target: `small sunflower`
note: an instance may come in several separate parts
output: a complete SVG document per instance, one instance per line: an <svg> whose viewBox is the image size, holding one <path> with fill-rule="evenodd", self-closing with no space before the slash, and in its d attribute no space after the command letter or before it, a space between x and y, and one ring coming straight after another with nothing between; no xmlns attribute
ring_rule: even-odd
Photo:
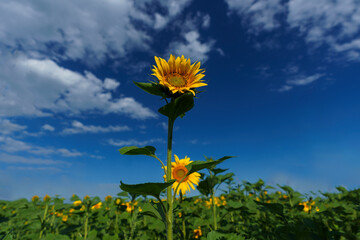
<svg viewBox="0 0 360 240"><path fill-rule="evenodd" d="M173 183L172 187L175 191L181 180L188 172L187 168L185 166L191 163L190 159L186 155L185 158L180 160L178 156L174 155L175 160L176 161L171 163L172 172L171 177L171 179L175 179L177 181ZM188 176L181 182L176 194L179 194L180 190L185 195L186 191L190 191L190 186L194 191L195 189L193 184L198 185L200 176L200 174L196 172L194 172ZM166 165L165 167L165 172L166 170Z"/></svg>
<svg viewBox="0 0 360 240"><path fill-rule="evenodd" d="M196 229L194 229L193 233L193 237L196 239L200 238L202 235L202 231L200 226Z"/></svg>
<svg viewBox="0 0 360 240"><path fill-rule="evenodd" d="M202 74L206 71L200 68L200 62L191 63L190 59L186 59L183 55L175 59L175 55L170 55L168 62L164 59L155 56L155 59L157 66L153 65L154 68L152 69L153 73L152 75L156 76L159 81L159 84L163 86L168 88L173 94L178 93L191 92L195 96L194 89L198 87L207 86L207 84L203 82L205 80L200 80L206 75Z"/></svg>

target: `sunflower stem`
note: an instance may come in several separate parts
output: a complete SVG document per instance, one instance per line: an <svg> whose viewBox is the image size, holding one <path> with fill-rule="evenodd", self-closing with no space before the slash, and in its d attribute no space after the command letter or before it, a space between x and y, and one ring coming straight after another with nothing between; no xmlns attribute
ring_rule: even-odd
<svg viewBox="0 0 360 240"><path fill-rule="evenodd" d="M175 189L173 196L173 201L175 201L176 195L177 192L180 185L184 180L187 176L186 174L178 183L177 187ZM181 190L179 193L182 194Z"/></svg>
<svg viewBox="0 0 360 240"><path fill-rule="evenodd" d="M168 210L166 216L167 214L167 240L173 240L173 207L172 190L172 186L167 187L167 196ZM173 129L174 121L171 117L168 120L168 135L167 156L167 181L171 181L171 176L172 168L171 170L172 152L172 145Z"/></svg>
<svg viewBox="0 0 360 240"><path fill-rule="evenodd" d="M167 175L167 173L166 172L164 163L160 160L162 159L160 159L155 155L151 155L160 162L164 171L166 177Z"/></svg>
<svg viewBox="0 0 360 240"><path fill-rule="evenodd" d="M212 202L213 214L214 228L215 232L217 229L217 219L216 212L215 197L214 190L211 191Z"/></svg>

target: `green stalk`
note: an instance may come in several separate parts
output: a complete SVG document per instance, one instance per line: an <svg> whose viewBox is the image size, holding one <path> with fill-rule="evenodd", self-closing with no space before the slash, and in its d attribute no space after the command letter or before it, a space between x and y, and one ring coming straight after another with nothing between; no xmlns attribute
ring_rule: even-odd
<svg viewBox="0 0 360 240"><path fill-rule="evenodd" d="M215 195L213 189L211 193L212 201L213 215L214 227L215 232L217 229L217 221L216 212L215 197Z"/></svg>
<svg viewBox="0 0 360 240"><path fill-rule="evenodd" d="M173 240L173 207L172 192L172 188L170 185L167 189L167 196L168 210L166 214L167 216L167 240ZM171 181L171 176L172 168L171 170L172 150L172 144L173 128L174 122L175 121L170 118L168 120L168 135L167 156L167 181Z"/></svg>
<svg viewBox="0 0 360 240"><path fill-rule="evenodd" d="M41 224L42 224L42 228L40 232L39 239L41 239L44 231L45 231L46 227L45 225L48 209L49 205L47 202L45 209L43 217Z"/></svg>
<svg viewBox="0 0 360 240"><path fill-rule="evenodd" d="M88 231L88 219L89 215L88 212L88 208L87 206L85 219L84 230L84 239L87 239Z"/></svg>
<svg viewBox="0 0 360 240"><path fill-rule="evenodd" d="M186 228L185 219L182 219L182 225L183 239L186 240ZM184 212L181 213L184 214ZM185 215L181 216L184 217L184 216Z"/></svg>
<svg viewBox="0 0 360 240"><path fill-rule="evenodd" d="M182 209L181 213L182 217L181 215L182 221L182 226L183 240L186 240L186 228L185 217L185 213ZM179 195L180 200L180 204L182 204L183 200L183 196L181 190L180 193L180 197ZM178 187L180 185L179 183Z"/></svg>

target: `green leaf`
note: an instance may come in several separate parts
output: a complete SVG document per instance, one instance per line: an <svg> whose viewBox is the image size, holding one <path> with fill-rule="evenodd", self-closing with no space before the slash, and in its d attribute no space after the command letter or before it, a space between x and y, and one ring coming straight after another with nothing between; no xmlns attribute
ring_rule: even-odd
<svg viewBox="0 0 360 240"><path fill-rule="evenodd" d="M166 224L166 213L163 208L161 202L153 202L149 203L145 203L142 207L143 211L142 210L141 215L145 215L153 217L157 219L161 220L164 225L165 228ZM164 207L165 206L167 205L165 201Z"/></svg>
<svg viewBox="0 0 360 240"><path fill-rule="evenodd" d="M234 157L232 156L225 156L217 160L209 162L201 161L195 161L187 165L186 164L186 169L187 167L188 171L187 175L189 175L192 173L197 172L203 169L208 168L208 169L211 168L215 167L216 165L228 159Z"/></svg>
<svg viewBox="0 0 360 240"><path fill-rule="evenodd" d="M227 171L229 169L225 169L218 168L210 170L216 175L223 172Z"/></svg>
<svg viewBox="0 0 360 240"><path fill-rule="evenodd" d="M216 176L218 183L222 183L227 180L229 179L233 179L232 178L234 175L234 173L228 173L224 175L218 175Z"/></svg>
<svg viewBox="0 0 360 240"><path fill-rule="evenodd" d="M146 92L151 94L154 95L165 97L165 95L163 87L161 85L153 83L138 82L134 82L134 84Z"/></svg>
<svg viewBox="0 0 360 240"><path fill-rule="evenodd" d="M278 186L282 189L287 193L289 194L293 194L294 192L294 190L289 186L283 185L285 186L280 186L278 183L277 186Z"/></svg>
<svg viewBox="0 0 360 240"><path fill-rule="evenodd" d="M126 155L139 155L154 156L155 154L156 148L152 146L146 146L141 148L134 146L127 146L129 147L124 147L120 149L119 150L121 154Z"/></svg>
<svg viewBox="0 0 360 240"><path fill-rule="evenodd" d="M160 214L155 208L153 205L154 204L146 203L142 206L142 210L144 210L140 213L143 215L146 215L156 218L160 220L162 220L162 216Z"/></svg>
<svg viewBox="0 0 360 240"><path fill-rule="evenodd" d="M342 193L344 194L348 192L347 189L341 186L337 186L336 189Z"/></svg>
<svg viewBox="0 0 360 240"><path fill-rule="evenodd" d="M225 209L229 212L234 211L248 211L249 209L249 208L243 205L243 203L236 201L234 201L230 200L227 204L227 208Z"/></svg>
<svg viewBox="0 0 360 240"><path fill-rule="evenodd" d="M180 96L176 98L171 100L171 102L160 108L158 111L162 114L168 117L174 121L175 121L176 118L180 116L183 117L185 113L193 108L194 104L194 98L192 94L193 93L185 93Z"/></svg>
<svg viewBox="0 0 360 240"><path fill-rule="evenodd" d="M245 238L234 233L222 233L214 231L212 231L208 233L206 239L209 240L240 240L244 240Z"/></svg>
<svg viewBox="0 0 360 240"><path fill-rule="evenodd" d="M124 191L119 193L118 192L117 196L122 197L129 197L129 193Z"/></svg>
<svg viewBox="0 0 360 240"><path fill-rule="evenodd" d="M146 196L147 195L153 196L158 199L160 198L160 193L169 186L171 186L176 180L173 179L165 183L148 183L129 185L130 184L125 184L121 181L120 189L127 192L134 194L142 195Z"/></svg>
<svg viewBox="0 0 360 240"><path fill-rule="evenodd" d="M256 204L264 206L266 210L268 210L273 213L283 216L284 216L283 209L284 211L284 208L282 204L278 203L265 203L254 200L254 201Z"/></svg>
<svg viewBox="0 0 360 240"><path fill-rule="evenodd" d="M200 193L207 196L210 195L213 189L217 183L218 183L216 178L212 177L208 177L204 180L200 181L198 186L197 187Z"/></svg>

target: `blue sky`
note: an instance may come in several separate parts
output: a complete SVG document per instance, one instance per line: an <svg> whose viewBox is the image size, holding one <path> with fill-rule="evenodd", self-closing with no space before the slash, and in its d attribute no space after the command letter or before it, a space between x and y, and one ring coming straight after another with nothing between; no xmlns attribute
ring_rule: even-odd
<svg viewBox="0 0 360 240"><path fill-rule="evenodd" d="M0 199L14 199L49 194L69 198L72 194L98 196L114 195L119 192L119 181L134 183L163 181L162 171L158 162L150 158L119 155L118 148L130 145L142 146L151 145L156 146L159 157L165 160L167 119L156 111L164 104L158 97L146 94L134 85L133 81L149 81L155 55L167 59L170 54L183 55L193 61L200 61L205 70L207 86L202 88L194 107L183 119L175 120L174 153L183 158L186 154L193 160L204 160L204 155L219 158L226 155L238 156L221 164L236 174L235 181L256 181L261 178L271 185L287 184L302 192L315 191L333 191L335 186L342 185L351 189L359 187L360 125L360 66L360 5L358 1L254 0L193 1L189 0L165 1L148 0L136 1L126 0L36 1L16 0L2 3L0 7Z"/></svg>

